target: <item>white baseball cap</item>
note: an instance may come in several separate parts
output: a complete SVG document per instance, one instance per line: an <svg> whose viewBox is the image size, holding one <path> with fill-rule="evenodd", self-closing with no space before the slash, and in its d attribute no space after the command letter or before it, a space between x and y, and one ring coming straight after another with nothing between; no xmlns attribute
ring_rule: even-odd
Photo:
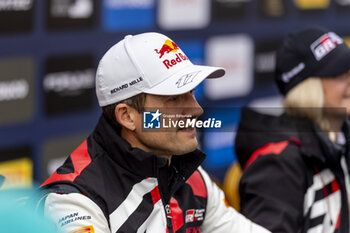
<svg viewBox="0 0 350 233"><path fill-rule="evenodd" d="M97 68L96 81L96 92L99 104L101 107L124 100L141 93L145 93L159 95L176 95L183 94L193 89L206 78L215 78L223 76L225 72L224 68L207 66L193 65L182 50L170 39L164 35L152 32L135 35L133 36L129 35L109 49L102 58Z"/></svg>

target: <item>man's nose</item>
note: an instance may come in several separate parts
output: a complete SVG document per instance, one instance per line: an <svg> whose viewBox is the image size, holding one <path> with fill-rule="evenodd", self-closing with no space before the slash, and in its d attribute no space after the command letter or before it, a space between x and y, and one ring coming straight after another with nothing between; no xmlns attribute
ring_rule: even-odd
<svg viewBox="0 0 350 233"><path fill-rule="evenodd" d="M203 110L202 108L197 101L195 97L192 93L187 93L186 96L186 103L184 107L185 107L186 115L191 115L193 117L198 117L203 114Z"/></svg>

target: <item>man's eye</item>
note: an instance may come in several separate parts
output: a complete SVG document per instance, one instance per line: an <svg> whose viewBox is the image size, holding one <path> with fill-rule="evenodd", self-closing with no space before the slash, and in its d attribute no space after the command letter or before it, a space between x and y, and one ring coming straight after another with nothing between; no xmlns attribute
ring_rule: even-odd
<svg viewBox="0 0 350 233"><path fill-rule="evenodd" d="M169 99L170 101L174 101L178 100L178 96L174 96Z"/></svg>

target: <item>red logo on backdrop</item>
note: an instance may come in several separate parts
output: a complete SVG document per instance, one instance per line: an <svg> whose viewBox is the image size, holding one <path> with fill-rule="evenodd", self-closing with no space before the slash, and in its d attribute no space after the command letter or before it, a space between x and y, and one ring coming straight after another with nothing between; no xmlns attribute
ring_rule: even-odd
<svg viewBox="0 0 350 233"><path fill-rule="evenodd" d="M161 55L160 56L159 58L162 58L165 53L176 52L177 52L179 48L175 43L168 39L168 40L165 41L165 42L159 51L157 50L159 49L155 49L156 53Z"/></svg>

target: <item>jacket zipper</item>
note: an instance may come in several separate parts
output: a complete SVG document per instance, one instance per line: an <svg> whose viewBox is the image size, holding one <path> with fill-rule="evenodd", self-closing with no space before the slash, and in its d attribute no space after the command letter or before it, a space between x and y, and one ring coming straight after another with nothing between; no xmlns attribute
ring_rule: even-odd
<svg viewBox="0 0 350 233"><path fill-rule="evenodd" d="M159 190L161 198L164 208L166 218L167 230L166 232L169 233L173 233L172 218L170 206L169 204L170 198L166 197L162 190L162 188L160 187L162 183L161 180L162 180L161 177L160 172L157 168L157 172L156 177L157 177L159 186ZM155 164L155 167L157 167L156 160L154 160Z"/></svg>
<svg viewBox="0 0 350 233"><path fill-rule="evenodd" d="M171 190L170 191L170 198L171 198L177 189L180 185L181 183L185 181L185 177L180 174L178 170L174 166L175 172L175 181ZM173 228L172 219L173 218L171 210L169 203L169 202L163 202L168 204L165 205L165 209L167 218L168 230L169 233L173 233L174 232ZM167 200L169 201L169 199Z"/></svg>
<svg viewBox="0 0 350 233"><path fill-rule="evenodd" d="M181 176L179 178L179 173L175 166L174 169L175 167L176 178L175 178L176 180L173 185L172 190L170 190L169 197L165 197L164 193L163 193L161 188L159 188L160 193L162 201L165 205L164 207L166 216L167 225L167 229L168 229L167 233L174 233L172 221L172 214L171 209L169 203L172 196L175 191L179 185L180 184L180 180L184 181L185 179L185 177ZM160 175L158 170L157 173L157 179L160 180ZM161 184L161 182L158 183Z"/></svg>
<svg viewBox="0 0 350 233"><path fill-rule="evenodd" d="M172 222L172 218L170 206L169 204L166 204L165 207L166 216L167 220L168 232L171 233L173 232Z"/></svg>

